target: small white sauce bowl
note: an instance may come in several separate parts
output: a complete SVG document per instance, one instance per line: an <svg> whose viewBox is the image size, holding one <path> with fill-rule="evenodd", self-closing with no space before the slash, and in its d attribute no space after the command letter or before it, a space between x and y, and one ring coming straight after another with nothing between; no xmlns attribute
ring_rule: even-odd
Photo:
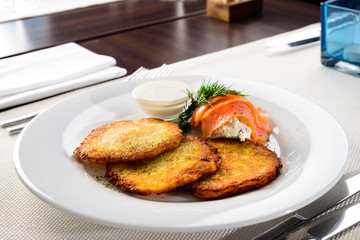
<svg viewBox="0 0 360 240"><path fill-rule="evenodd" d="M144 83L134 88L132 92L132 95L142 110L150 117L159 118L165 120L173 120L179 116L183 109L188 99L188 97L186 93L186 89L191 89L188 85L184 83L179 81L169 80L157 80Z"/></svg>

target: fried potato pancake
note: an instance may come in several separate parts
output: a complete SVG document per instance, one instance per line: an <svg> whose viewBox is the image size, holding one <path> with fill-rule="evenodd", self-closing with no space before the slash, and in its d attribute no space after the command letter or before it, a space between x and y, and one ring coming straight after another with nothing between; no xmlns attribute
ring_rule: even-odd
<svg viewBox="0 0 360 240"><path fill-rule="evenodd" d="M144 118L144 119L129 121L127 120L115 122L108 124L93 130L91 132L81 144L81 145L74 150L73 155L80 159L86 159L90 161L98 163L115 162L123 162L138 161L147 158L153 157L162 153L173 149L179 146L183 139L183 131L174 123L153 118Z"/></svg>
<svg viewBox="0 0 360 240"><path fill-rule="evenodd" d="M282 167L281 161L275 153L262 144L256 142L248 141L243 142L233 139L214 139L206 141L208 144L218 149L218 155L222 158L222 162L217 172L205 179L193 183L189 186L189 190L197 197L203 199L214 199L236 194L242 192L252 189L258 188L270 182L278 176Z"/></svg>
<svg viewBox="0 0 360 240"><path fill-rule="evenodd" d="M210 174L216 171L221 161L218 156L215 148L211 147L201 138L192 136L187 136L178 148L164 153L158 156L138 164L122 163L108 163L106 174L111 182L116 186L127 192L137 193L141 195L148 195L154 193L158 194L168 192L197 180L204 175Z"/></svg>

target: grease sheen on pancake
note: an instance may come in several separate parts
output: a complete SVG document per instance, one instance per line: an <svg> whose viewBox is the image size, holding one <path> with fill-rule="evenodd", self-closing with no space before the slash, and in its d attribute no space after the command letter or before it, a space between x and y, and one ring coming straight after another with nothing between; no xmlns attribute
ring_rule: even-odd
<svg viewBox="0 0 360 240"><path fill-rule="evenodd" d="M76 158L89 160L96 163L116 162L125 162L138 161L146 158L153 157L162 153L173 149L179 146L183 139L183 134L178 125L174 123L153 118L145 118L143 119L130 121L126 120L110 123L93 130L73 153Z"/></svg>
<svg viewBox="0 0 360 240"><path fill-rule="evenodd" d="M212 199L221 198L264 186L278 176L282 167L281 161L275 153L262 144L256 142L248 141L243 142L233 139L214 139L206 141L208 144L218 149L218 155L222 158L222 162L217 172L209 177L191 184L189 189L196 197L204 199Z"/></svg>
<svg viewBox="0 0 360 240"><path fill-rule="evenodd" d="M210 147L203 139L196 137L190 136L185 138L178 148L164 153L160 155L137 164L123 163L107 163L107 174L109 181L113 182L115 186L119 187L124 191L144 195L165 193L186 185L197 180L203 176L210 174L216 171L221 161L216 153L216 149Z"/></svg>

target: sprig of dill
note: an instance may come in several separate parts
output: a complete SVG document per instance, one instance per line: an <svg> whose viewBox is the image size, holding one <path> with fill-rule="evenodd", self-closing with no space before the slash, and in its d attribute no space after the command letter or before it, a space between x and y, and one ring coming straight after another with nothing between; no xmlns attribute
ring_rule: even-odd
<svg viewBox="0 0 360 240"><path fill-rule="evenodd" d="M216 97L221 96L226 96L227 94L238 95L244 96L240 91L232 90L231 91L230 87L223 84L218 81L212 82L209 81L207 82L204 81L201 86L199 90L195 93L187 89L186 92L188 96L189 100L185 107L184 106L184 111L180 114L178 118L177 123L182 130L185 135L191 131L190 124L190 120L195 110L199 105L203 104L207 104L207 105L211 104L211 100Z"/></svg>

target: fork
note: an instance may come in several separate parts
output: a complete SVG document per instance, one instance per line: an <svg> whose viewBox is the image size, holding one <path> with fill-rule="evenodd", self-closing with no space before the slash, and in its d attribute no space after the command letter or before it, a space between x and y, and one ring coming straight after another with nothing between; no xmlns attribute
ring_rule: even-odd
<svg viewBox="0 0 360 240"><path fill-rule="evenodd" d="M172 73L173 69L172 67L166 64L164 64L160 66L154 73L151 77L153 78L158 77L162 77L170 75Z"/></svg>
<svg viewBox="0 0 360 240"><path fill-rule="evenodd" d="M6 130L10 135L20 133L23 128L27 125L27 123L40 113L41 112L37 112L29 114L20 117L1 122L0 121L0 126ZM170 75L172 73L173 69L172 67L166 64L163 64L155 70L155 71L151 76L150 78L162 77ZM127 78L123 81L130 81L139 80L145 78L146 76L149 71L150 70L141 66L140 68L139 68L132 74Z"/></svg>
<svg viewBox="0 0 360 240"><path fill-rule="evenodd" d="M157 68L156 70L151 76L150 78L162 77L170 75L172 73L173 69L172 67L166 64L164 64ZM143 67L140 67L131 75L126 79L125 80L125 81L129 81L143 79L147 74L149 70Z"/></svg>
<svg viewBox="0 0 360 240"><path fill-rule="evenodd" d="M132 74L127 78L126 77L125 81L129 81L143 79L146 75L149 70L141 66L140 68L139 68Z"/></svg>

